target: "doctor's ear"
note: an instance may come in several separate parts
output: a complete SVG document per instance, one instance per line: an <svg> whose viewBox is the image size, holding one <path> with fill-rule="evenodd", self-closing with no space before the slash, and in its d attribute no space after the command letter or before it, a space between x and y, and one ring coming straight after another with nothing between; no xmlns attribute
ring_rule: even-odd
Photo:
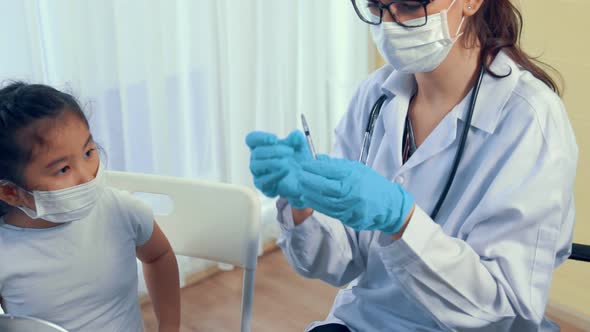
<svg viewBox="0 0 590 332"><path fill-rule="evenodd" d="M14 184L7 182L0 182L0 201L1 201L11 206L16 206L23 205L22 199L18 192L18 188Z"/></svg>
<svg viewBox="0 0 590 332"><path fill-rule="evenodd" d="M464 16L471 16L475 14L480 9L483 4L484 0L465 0L463 8L463 12Z"/></svg>

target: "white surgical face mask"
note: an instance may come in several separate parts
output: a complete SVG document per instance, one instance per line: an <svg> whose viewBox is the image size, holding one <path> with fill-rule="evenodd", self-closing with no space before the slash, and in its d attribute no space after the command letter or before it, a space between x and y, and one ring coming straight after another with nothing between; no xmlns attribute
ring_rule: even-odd
<svg viewBox="0 0 590 332"><path fill-rule="evenodd" d="M88 216L95 206L104 188L104 183L102 165L99 166L96 176L93 180L86 183L68 188L54 191L25 191L29 194L33 196L35 203L35 210L22 206L17 207L32 219L41 219L56 223L66 223L80 220Z"/></svg>
<svg viewBox="0 0 590 332"><path fill-rule="evenodd" d="M455 42L460 36L459 32L464 21L464 16L454 37L450 35L448 20L448 11L454 4L456 0L454 0L449 7L437 14L429 15L427 19L427 24L421 27L411 28L406 28L401 26L394 22L383 22L379 25L370 27L374 41L384 59L398 71L411 74L422 72L430 72L436 69L447 57Z"/></svg>

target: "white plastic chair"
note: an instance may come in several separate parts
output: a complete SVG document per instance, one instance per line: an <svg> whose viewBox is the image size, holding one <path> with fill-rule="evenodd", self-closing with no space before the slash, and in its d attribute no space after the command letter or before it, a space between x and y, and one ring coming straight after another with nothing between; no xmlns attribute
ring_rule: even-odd
<svg viewBox="0 0 590 332"><path fill-rule="evenodd" d="M5 332L27 332L31 331L40 332L68 332L68 331L56 325L41 319L31 317L23 316L18 316L7 314L0 314L0 331Z"/></svg>
<svg viewBox="0 0 590 332"><path fill-rule="evenodd" d="M242 267L244 269L242 303L241 332L249 332L251 323L255 272L257 263L260 221L260 202L256 193L251 189L240 186L208 181L122 172L107 171L106 176L107 182L110 186L133 193L145 193L169 196L175 209L168 215L155 215L158 224L169 240L176 254L205 259Z"/></svg>

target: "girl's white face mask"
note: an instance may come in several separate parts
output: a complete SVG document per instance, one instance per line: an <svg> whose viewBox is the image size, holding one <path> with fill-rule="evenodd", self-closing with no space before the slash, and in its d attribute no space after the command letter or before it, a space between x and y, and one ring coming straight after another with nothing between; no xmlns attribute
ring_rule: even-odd
<svg viewBox="0 0 590 332"><path fill-rule="evenodd" d="M35 204L35 210L29 208L24 206L17 207L32 219L41 219L55 223L64 223L81 220L89 215L96 205L103 191L104 187L103 169L102 164L100 164L95 178L86 183L68 188L54 191L33 191L31 192L21 189L33 196Z"/></svg>
<svg viewBox="0 0 590 332"><path fill-rule="evenodd" d="M430 72L436 69L445 60L457 39L462 35L459 32L464 21L464 16L454 37L450 35L448 20L448 11L454 4L456 0L454 0L449 7L439 13L428 16L427 24L421 27L411 28L403 27L394 22L383 22L379 25L370 27L374 41L380 53L387 62L400 72L411 74L422 72Z"/></svg>

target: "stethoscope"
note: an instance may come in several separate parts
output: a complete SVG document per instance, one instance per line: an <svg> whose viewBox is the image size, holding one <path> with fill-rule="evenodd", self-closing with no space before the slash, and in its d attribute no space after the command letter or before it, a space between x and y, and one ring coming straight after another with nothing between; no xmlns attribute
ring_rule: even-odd
<svg viewBox="0 0 590 332"><path fill-rule="evenodd" d="M485 71L485 66L481 65L478 78L475 86L471 94L469 108L466 121L466 125L463 129L458 148L456 152L452 168L442 193L430 216L434 221L450 189L458 169L463 153L471 122L473 113ZM359 162L366 164L374 128L377 119L381 111L382 106L388 98L388 96L384 94L372 106L368 121L363 138L359 158Z"/></svg>

